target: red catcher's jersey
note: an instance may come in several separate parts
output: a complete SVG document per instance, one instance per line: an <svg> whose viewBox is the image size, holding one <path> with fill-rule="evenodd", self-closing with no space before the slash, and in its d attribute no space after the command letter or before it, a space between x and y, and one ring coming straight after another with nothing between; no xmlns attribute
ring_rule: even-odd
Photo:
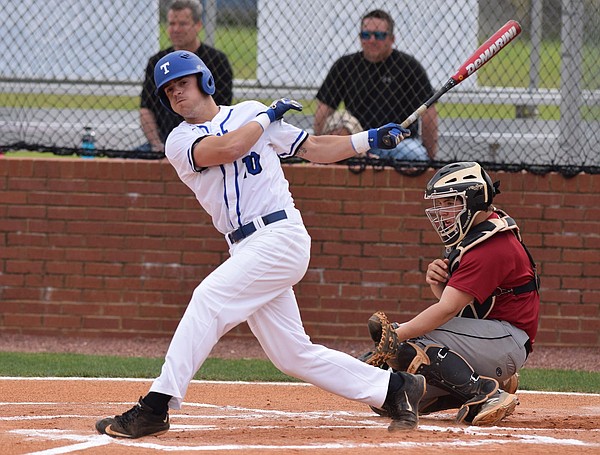
<svg viewBox="0 0 600 455"><path fill-rule="evenodd" d="M522 245L512 232L507 231L498 233L487 240L465 252L458 267L453 273L447 284L474 297L477 304L486 300L497 288L508 289L523 285L529 282L535 277L530 260ZM510 293L497 296L494 306L486 319L504 320L525 331L533 344L537 332L540 302L539 293L532 291L517 295Z"/></svg>

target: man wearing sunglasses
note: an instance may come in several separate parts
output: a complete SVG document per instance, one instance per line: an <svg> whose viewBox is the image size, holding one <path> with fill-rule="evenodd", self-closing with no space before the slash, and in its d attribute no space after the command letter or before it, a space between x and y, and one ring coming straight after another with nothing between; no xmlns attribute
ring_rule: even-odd
<svg viewBox="0 0 600 455"><path fill-rule="evenodd" d="M334 63L317 94L318 103L314 124L314 134L322 134L327 120L343 101L348 112L359 121L363 129L370 128L389 122L402 122L434 93L426 72L420 63L412 56L394 49L394 22L389 14L381 10L373 10L362 17L359 35L362 51L343 56ZM434 159L437 149L438 119L436 110L434 105L426 111L421 120L411 125L411 137L404 140L393 150L371 149L369 153L385 158L392 158L402 160L425 160Z"/></svg>

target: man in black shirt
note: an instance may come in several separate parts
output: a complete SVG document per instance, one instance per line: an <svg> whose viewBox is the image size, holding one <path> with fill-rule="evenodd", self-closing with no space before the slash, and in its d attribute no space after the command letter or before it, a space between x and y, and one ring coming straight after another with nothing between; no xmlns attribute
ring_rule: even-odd
<svg viewBox="0 0 600 455"><path fill-rule="evenodd" d="M155 95L154 70L155 64L164 56L175 50L186 50L197 54L214 76L216 90L213 96L217 105L232 105L233 72L230 63L224 53L202 43L197 35L202 28L202 6L198 0L175 0L171 5L167 14L168 27L167 32L172 43L171 47L160 51L149 59L146 69L140 104L140 120L142 129L149 143L139 149L164 153L164 143L168 135L184 118L166 109Z"/></svg>
<svg viewBox="0 0 600 455"><path fill-rule="evenodd" d="M347 111L359 121L363 129L368 129L390 122L402 122L422 104L433 95L433 90L427 74L420 63L412 56L394 49L394 21L388 13L380 10L374 10L365 15L361 21L360 41L363 51L343 56L334 63L317 94L318 105L315 116L314 129L315 134L322 134L326 120L343 101ZM426 111L421 120L421 125L416 121L410 128L413 135L400 143L396 149L391 150L371 149L371 153L387 158L414 160L426 160L434 158L437 150L438 120L436 109L434 105Z"/></svg>

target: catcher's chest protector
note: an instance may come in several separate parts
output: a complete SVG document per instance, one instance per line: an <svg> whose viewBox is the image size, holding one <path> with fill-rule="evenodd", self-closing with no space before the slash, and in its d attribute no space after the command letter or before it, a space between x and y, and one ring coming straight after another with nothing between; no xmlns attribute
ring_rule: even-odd
<svg viewBox="0 0 600 455"><path fill-rule="evenodd" d="M500 217L496 219L487 220L473 227L467 234L464 239L453 248L447 250L444 257L449 259L449 271L450 275L458 269L462 257L466 251L483 242L500 232L510 231L514 234L521 244L529 257L534 273L534 279L530 282L524 285L509 289L498 288L482 303L475 301L463 308L457 315L457 317L465 317L479 319L484 319L488 316L494 305L497 296L507 293L519 294L539 289L539 278L536 271L536 265L530 253L522 241L519 229L514 219L498 208L493 211Z"/></svg>

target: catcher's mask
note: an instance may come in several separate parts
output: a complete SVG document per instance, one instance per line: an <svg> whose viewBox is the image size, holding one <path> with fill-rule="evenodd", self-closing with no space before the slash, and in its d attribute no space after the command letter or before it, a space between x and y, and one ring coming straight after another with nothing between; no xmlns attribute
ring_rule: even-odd
<svg viewBox="0 0 600 455"><path fill-rule="evenodd" d="M458 162L446 166L438 170L428 183L426 188L425 199L431 200L434 205L426 210L426 214L441 238L446 247L452 247L463 239L472 225L475 217L478 213L488 210L492 203L494 196L499 193L499 182L492 183L489 176L477 162Z"/></svg>
<svg viewBox="0 0 600 455"><path fill-rule="evenodd" d="M205 64L196 54L185 51L174 51L161 58L156 64L154 70L154 79L156 86L156 92L161 102L169 111L174 112L164 91L164 87L169 81L197 73L198 85L201 91L212 96L215 92L215 83L212 74Z"/></svg>

